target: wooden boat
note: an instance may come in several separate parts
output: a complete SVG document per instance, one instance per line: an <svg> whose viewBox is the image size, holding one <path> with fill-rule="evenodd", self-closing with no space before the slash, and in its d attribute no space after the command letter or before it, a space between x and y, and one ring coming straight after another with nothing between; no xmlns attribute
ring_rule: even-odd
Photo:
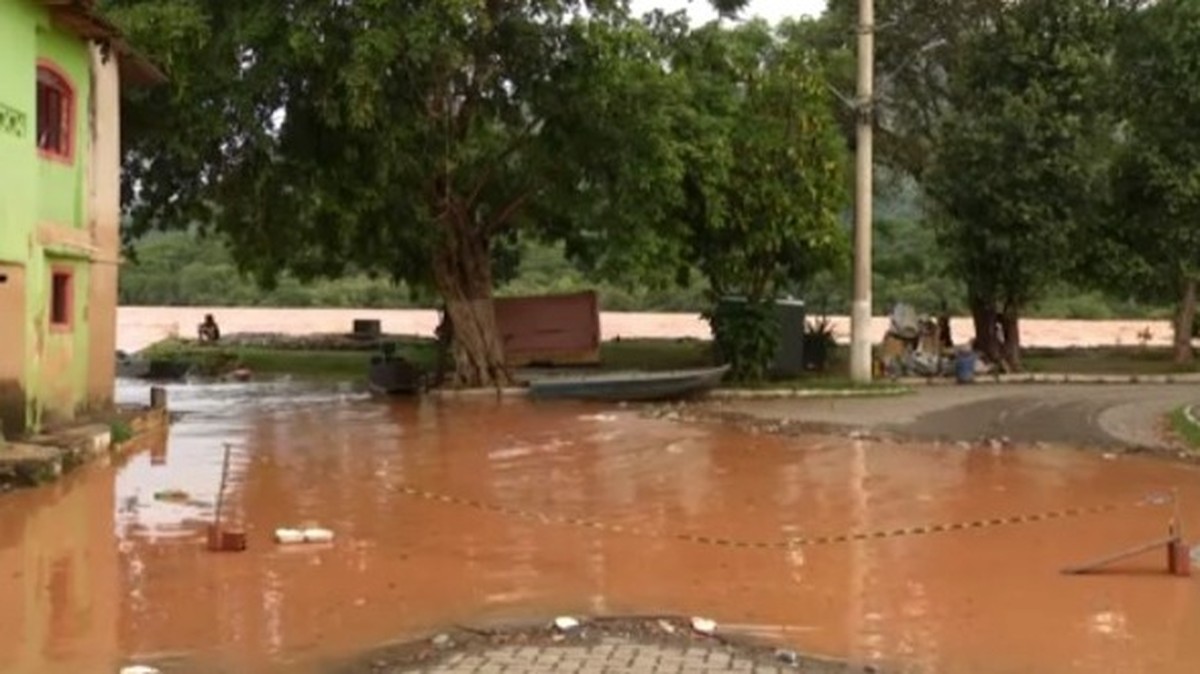
<svg viewBox="0 0 1200 674"><path fill-rule="evenodd" d="M424 384L424 375L420 370L404 359L394 359L386 357L376 357L371 360L368 372L368 388L374 393L381 395L415 395L422 391Z"/></svg>
<svg viewBox="0 0 1200 674"><path fill-rule="evenodd" d="M531 395L538 398L576 399L606 401L649 401L685 398L702 394L717 386L728 370L728 366L714 368L652 372L634 372L573 376L553 376L532 381L529 386Z"/></svg>

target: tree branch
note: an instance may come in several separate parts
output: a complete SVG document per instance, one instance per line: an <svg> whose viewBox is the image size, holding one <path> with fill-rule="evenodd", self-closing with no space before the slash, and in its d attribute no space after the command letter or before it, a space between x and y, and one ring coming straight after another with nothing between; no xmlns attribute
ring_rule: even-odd
<svg viewBox="0 0 1200 674"><path fill-rule="evenodd" d="M531 187L524 191L511 201L494 216L490 220L484 228L483 233L489 236L498 232L525 204L533 195L537 190Z"/></svg>

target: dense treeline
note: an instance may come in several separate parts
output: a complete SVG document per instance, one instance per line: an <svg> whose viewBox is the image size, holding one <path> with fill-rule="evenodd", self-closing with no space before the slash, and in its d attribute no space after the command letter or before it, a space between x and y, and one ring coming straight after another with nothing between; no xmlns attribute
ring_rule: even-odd
<svg viewBox="0 0 1200 674"><path fill-rule="evenodd" d="M121 274L120 295L122 305L163 306L361 307L380 308L434 307L438 299L383 278L354 273L340 278L302 282L291 276L282 276L273 288L261 288L251 276L240 273L225 243L218 237L199 237L185 231L149 235L135 244ZM913 220L891 219L878 222L875 279L877 313L887 312L893 302L905 302L930 313L939 310L944 302L955 313L967 312L963 289L941 270L946 266L930 228ZM632 311L702 312L709 307L708 289L699 276L690 285L669 285L658 290L620 285L590 277L565 257L559 246L528 244L514 277L501 283L497 292L502 295L522 295L597 290L605 310ZM1053 290L1030 310L1030 316L1091 319L1169 317L1170 306L1157 307L1116 300L1098 291L1085 292L1066 286ZM806 299L815 310L838 314L848 302L849 280L824 274L805 287L794 288L794 296Z"/></svg>
<svg viewBox="0 0 1200 674"><path fill-rule="evenodd" d="M703 310L737 376L759 377L773 334L767 300L786 293L806 298L816 310L844 313L849 286L848 187L855 120L870 118L877 127L880 203L875 264L876 311L905 300L926 311L963 310L975 317L975 345L992 359L1020 368L1020 318L1031 314L1097 317L1175 313L1177 359L1189 360L1200 260L1200 100L1200 0L878 0L877 97L867 108L852 99L856 1L832 0L820 20L729 22L745 2L713 0L724 20L692 27L683 13L634 16L625 2L565 0L465 3L448 0L294 0L285 7L257 0L106 0L107 9L171 76L167 88L129 92L123 113L131 243L141 262L127 267L121 293L127 302L403 305L442 304L451 318L457 384L488 385L509 380L491 306L492 295L598 287L608 308ZM744 308L725 312L718 297L745 296ZM184 235L142 239L148 231L187 231Z"/></svg>

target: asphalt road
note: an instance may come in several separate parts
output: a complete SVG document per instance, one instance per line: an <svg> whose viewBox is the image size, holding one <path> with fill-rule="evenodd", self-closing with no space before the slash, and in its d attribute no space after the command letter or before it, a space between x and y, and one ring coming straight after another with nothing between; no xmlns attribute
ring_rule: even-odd
<svg viewBox="0 0 1200 674"><path fill-rule="evenodd" d="M1084 447L1169 449L1172 443L1164 433L1164 416L1181 405L1200 403L1200 387L1194 384L1130 385L977 384L965 386L937 386L919 389L911 394L897 397L728 401L719 403L722 410L758 418L893 433L921 439L963 441L1005 437L1017 443L1049 443Z"/></svg>

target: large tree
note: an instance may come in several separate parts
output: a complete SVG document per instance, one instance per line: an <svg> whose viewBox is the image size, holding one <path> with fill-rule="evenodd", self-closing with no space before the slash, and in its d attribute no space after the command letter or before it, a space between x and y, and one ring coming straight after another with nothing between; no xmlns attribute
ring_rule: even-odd
<svg viewBox="0 0 1200 674"><path fill-rule="evenodd" d="M946 117L953 109L951 83L967 58L972 42L979 34L993 26L1009 0L875 0L876 20L876 92L877 153L880 163L921 182L931 162L939 131ZM827 49L836 48L845 53L853 53L857 32L858 0L829 0L828 10L821 20L825 27L823 44ZM837 86L848 98L854 90L854 69L842 67L834 71L841 76ZM852 129L852 110L846 108L847 129Z"/></svg>
<svg viewBox="0 0 1200 674"><path fill-rule="evenodd" d="M1120 38L1117 108L1126 123L1121 127L1119 159L1114 170L1112 217L1105 221L1106 230L1097 237L1102 255L1099 274L1127 294L1153 301L1175 302L1177 308L1174 329L1175 359L1180 363L1193 360L1192 338L1196 309L1196 286L1200 273L1200 117L1200 3L1195 0L1162 0L1131 16Z"/></svg>
<svg viewBox="0 0 1200 674"><path fill-rule="evenodd" d="M1022 310L1050 283L1067 275L1078 258L1080 233L1097 212L1096 196L1104 190L1106 152L1112 128L1105 104L1106 82L1112 55L1113 13L1095 0L1026 0L1010 5L996 21L973 40L958 76L950 82L952 111L939 133L938 152L926 187L943 210L942 240L953 258L956 271L965 280L976 329L977 348L1014 368L1019 367L1019 317ZM993 339L999 324L1003 338L1002 346Z"/></svg>
<svg viewBox="0 0 1200 674"><path fill-rule="evenodd" d="M715 303L729 295L741 296L745 303L720 305L711 316L717 345L740 379L761 379L773 355L777 329L773 302L780 293L843 261L848 250L839 214L845 205L845 149L833 115L832 100L817 53L800 39L795 25L774 32L765 22L755 21L727 31L712 23L677 43L672 70L688 91L687 115L681 120L681 142L685 148L684 200L679 217L686 225L690 256L706 279Z"/></svg>
<svg viewBox="0 0 1200 674"><path fill-rule="evenodd" d="M107 6L133 39L170 72L171 87L132 95L125 107L130 143L125 158L134 231L201 223L227 235L240 265L268 283L285 269L303 277L340 275L347 267L386 273L415 285L432 285L443 298L452 327L457 385L497 385L509 380L492 306L493 258L498 242L522 232L568 233L596 248L612 240L622 249L646 252L636 260L649 270L671 268L681 249L676 237L662 236L646 223L668 223L663 212L677 202L683 173L674 138L677 92L666 70L662 43L617 0L294 0L281 4L257 0L108 0Z"/></svg>

